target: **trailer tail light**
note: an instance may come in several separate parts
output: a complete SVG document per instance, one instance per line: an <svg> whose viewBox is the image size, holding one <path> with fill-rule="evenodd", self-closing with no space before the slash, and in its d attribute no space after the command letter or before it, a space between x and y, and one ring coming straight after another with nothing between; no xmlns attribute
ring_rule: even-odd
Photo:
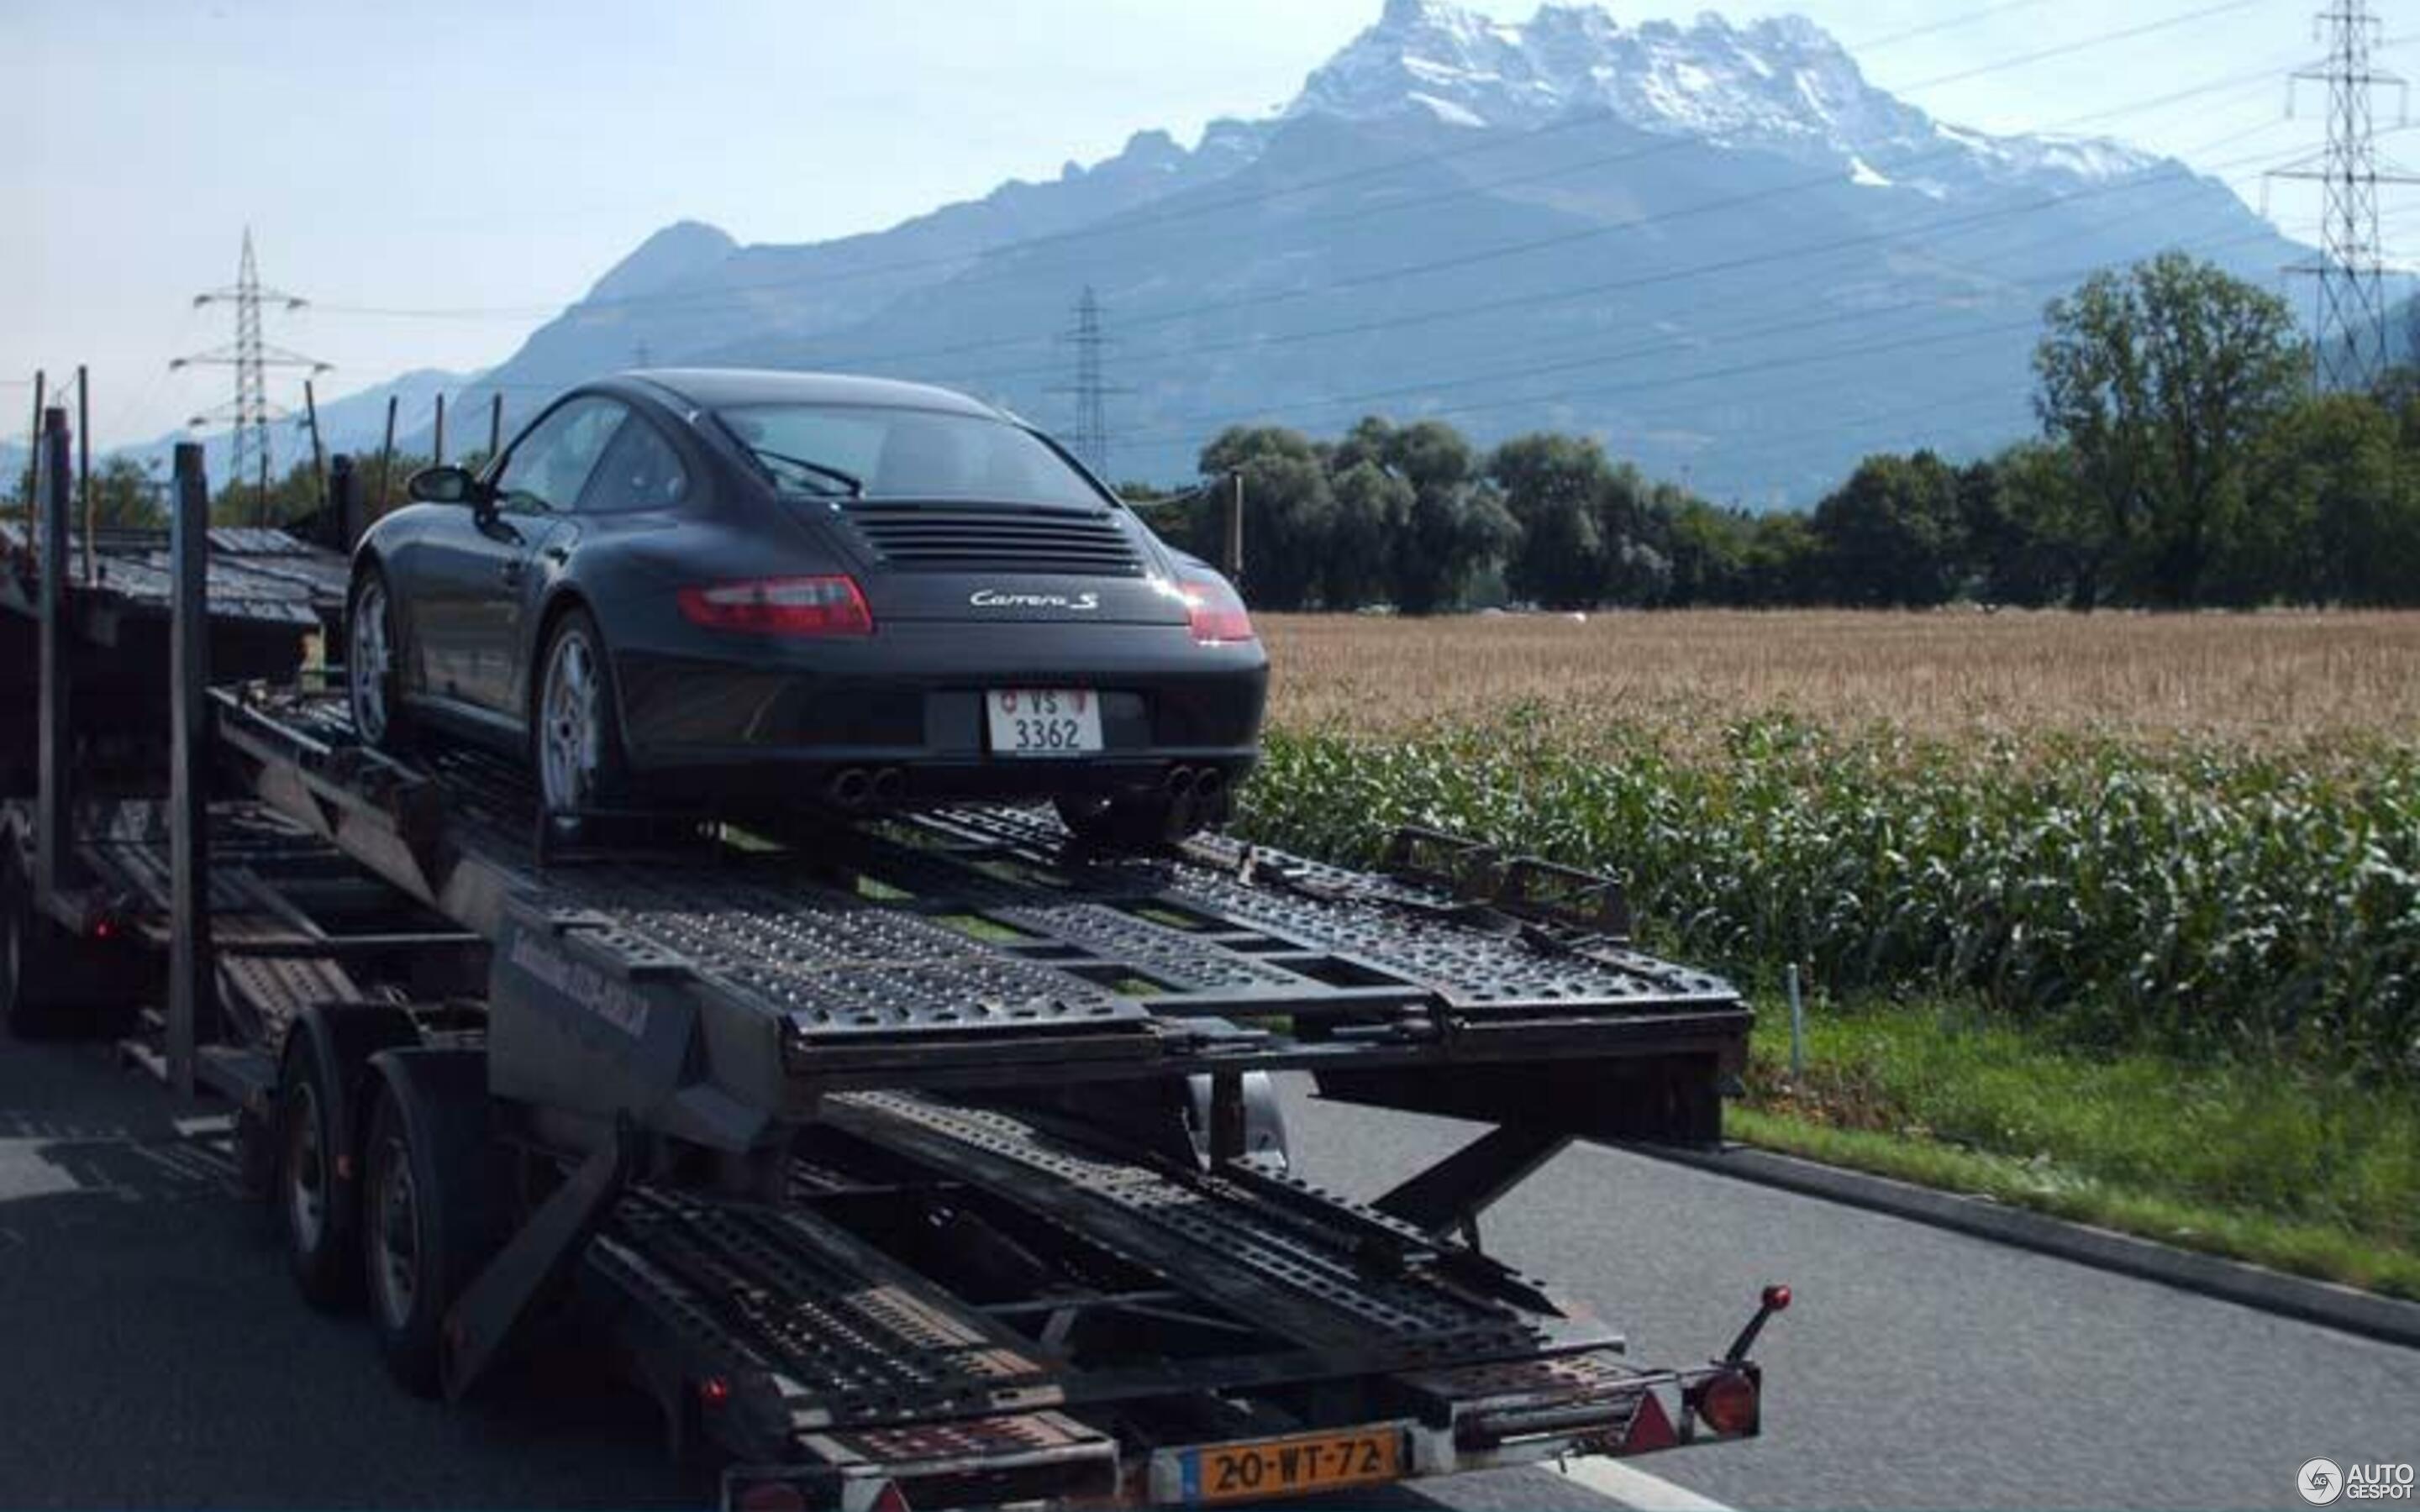
<svg viewBox="0 0 2420 1512"><path fill-rule="evenodd" d="M1208 572L1188 572L1180 577L1179 589L1187 603L1191 638L1198 644L1212 645L1249 642L1257 639L1247 609L1237 592L1223 579Z"/></svg>
<svg viewBox="0 0 2420 1512"><path fill-rule="evenodd" d="M712 629L775 635L861 637L872 634L875 623L859 585L846 574L746 580L681 588L676 595L681 612L691 623Z"/></svg>
<svg viewBox="0 0 2420 1512"><path fill-rule="evenodd" d="M1706 1427L1721 1437L1735 1437L1755 1432L1759 1420L1759 1394L1755 1380L1745 1372L1726 1372L1706 1381L1696 1394L1695 1412Z"/></svg>
<svg viewBox="0 0 2420 1512"><path fill-rule="evenodd" d="M1620 1452L1625 1454L1637 1454L1669 1448L1677 1444L1678 1437L1670 1418L1653 1389L1641 1390L1638 1403L1623 1434Z"/></svg>
<svg viewBox="0 0 2420 1512"><path fill-rule="evenodd" d="M737 1489L736 1493L728 1497L726 1504L736 1512L806 1512L807 1501L801 1487L795 1481L787 1479L768 1479L751 1483Z"/></svg>

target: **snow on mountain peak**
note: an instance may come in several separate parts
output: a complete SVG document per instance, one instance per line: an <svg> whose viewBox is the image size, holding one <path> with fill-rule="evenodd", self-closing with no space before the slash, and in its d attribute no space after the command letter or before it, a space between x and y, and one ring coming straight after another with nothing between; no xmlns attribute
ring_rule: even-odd
<svg viewBox="0 0 2420 1512"><path fill-rule="evenodd" d="M1387 0L1379 20L1312 73L1284 115L1373 119L1417 113L1460 127L1531 129L1578 112L1603 111L1642 131L1697 136L1832 167L1865 183L1910 168L1909 183L1935 188L1970 176L1993 183L2109 178L2142 171L2155 160L2114 142L1994 136L1949 128L1867 82L1854 57L1820 25L1797 14L1760 19L1743 27L1706 10L1687 25L1651 20L1626 29L1596 4L1544 3L1526 23L1495 22L1445 0Z"/></svg>

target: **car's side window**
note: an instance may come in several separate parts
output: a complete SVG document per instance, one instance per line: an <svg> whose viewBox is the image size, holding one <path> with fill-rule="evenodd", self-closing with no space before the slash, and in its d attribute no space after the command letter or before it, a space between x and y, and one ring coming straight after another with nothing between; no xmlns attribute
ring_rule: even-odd
<svg viewBox="0 0 2420 1512"><path fill-rule="evenodd" d="M676 450L644 416L634 412L614 437L589 478L576 507L582 514L671 509L681 503L689 495L690 480Z"/></svg>
<svg viewBox="0 0 2420 1512"><path fill-rule="evenodd" d="M508 510L565 511L572 508L628 410L620 402L598 395L582 395L559 406L516 442L496 480L501 506Z"/></svg>

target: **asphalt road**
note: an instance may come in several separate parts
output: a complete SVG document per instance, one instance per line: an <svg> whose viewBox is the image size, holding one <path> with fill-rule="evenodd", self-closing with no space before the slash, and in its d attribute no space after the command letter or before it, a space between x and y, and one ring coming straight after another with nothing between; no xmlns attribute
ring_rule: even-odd
<svg viewBox="0 0 2420 1512"><path fill-rule="evenodd" d="M1695 1361L1720 1350L1767 1280L1791 1281L1799 1304L1767 1334L1768 1437L1760 1443L1651 1458L1640 1467L1701 1496L1736 1506L2300 1505L2289 1478L2303 1460L2420 1458L2420 1355L1958 1236L1598 1149L1562 1155L1489 1218L1489 1248L1617 1319L1643 1358ZM0 1505L487 1506L694 1504L712 1496L711 1479L666 1459L651 1408L606 1385L567 1350L503 1377L461 1412L416 1402L389 1387L360 1325L313 1315L295 1299L259 1210L231 1197L221 1159L179 1132L173 1098L116 1068L101 1047L0 1043ZM1450 1146L1464 1131L1438 1121L1314 1104L1295 1097L1295 1140L1306 1175L1343 1191L1371 1194ZM1603 1507L1604 1497L1542 1472L1518 1471L1358 1500L1403 1509Z"/></svg>

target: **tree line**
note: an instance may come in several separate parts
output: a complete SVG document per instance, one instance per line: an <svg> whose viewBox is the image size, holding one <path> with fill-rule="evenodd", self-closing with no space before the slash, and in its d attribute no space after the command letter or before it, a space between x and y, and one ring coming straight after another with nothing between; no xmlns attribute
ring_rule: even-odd
<svg viewBox="0 0 2420 1512"><path fill-rule="evenodd" d="M1380 604L1417 613L1514 601L1559 609L1702 605L1925 607L1959 600L2070 608L2420 604L2420 372L2397 367L2371 393L2309 393L2311 352L2277 297L2179 253L2097 274L2048 306L2034 361L2040 435L1978 460L1954 463L1928 450L1871 455L1809 510L1757 513L1717 504L1608 455L1594 438L1542 431L1482 450L1447 423L1367 417L1332 441L1277 425L1229 427L1201 452L1202 488L1173 498L1142 484L1120 489L1174 545L1217 561L1228 479L1243 479L1246 596L1261 608L1350 609ZM240 481L212 490L216 523L288 522L319 508L319 486L307 457L263 489ZM122 455L101 461L91 483L103 525L163 524L167 480ZM424 457L396 456L389 471L390 503ZM21 508L31 480L21 473L12 501Z"/></svg>
<svg viewBox="0 0 2420 1512"><path fill-rule="evenodd" d="M1613 457L1590 437L1538 432L1482 451L1447 424L1367 418L1332 442L1277 425L1230 427L1201 453L1204 479L1243 478L1246 595L1260 608L1347 609L1383 603L1411 613L1512 599L1555 609L1679 605L1923 607L1959 600L2071 608L2420 604L2420 376L2399 367L2370 393L2310 393L2311 352L2277 297L2178 253L2096 275L2048 307L2034 362L2040 437L1960 464L1927 451L1870 455L1811 509L1760 514L1716 504ZM1197 503L1155 509L1150 488L1125 490L1176 545L1216 561L1222 490L1206 484Z"/></svg>

